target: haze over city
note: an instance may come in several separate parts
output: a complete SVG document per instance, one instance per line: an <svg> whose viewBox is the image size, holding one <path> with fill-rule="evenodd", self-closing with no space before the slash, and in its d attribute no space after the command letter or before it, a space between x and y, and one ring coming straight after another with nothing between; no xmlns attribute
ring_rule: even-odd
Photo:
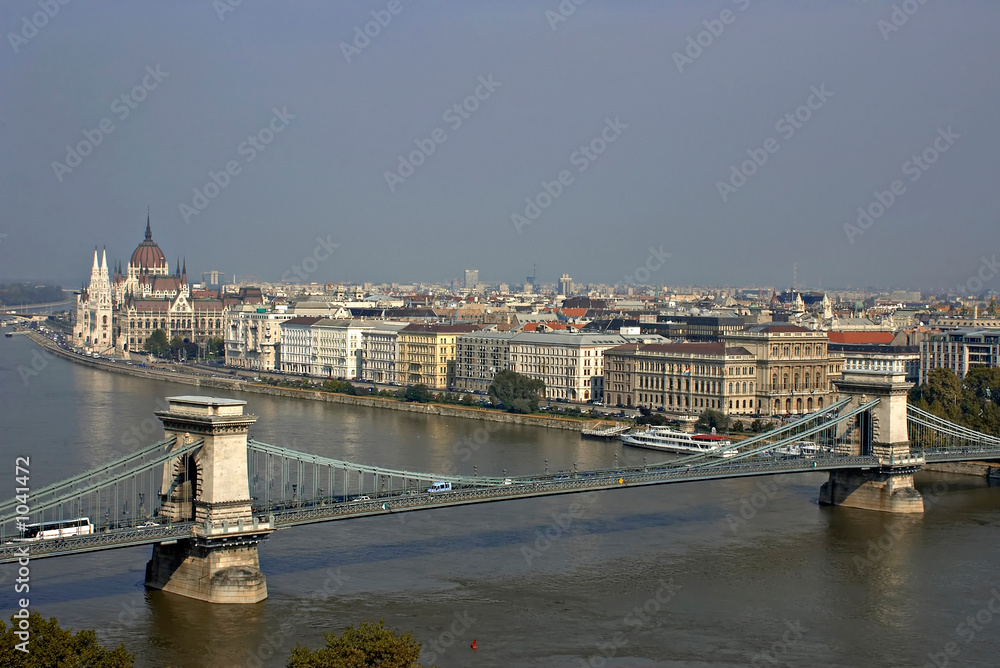
<svg viewBox="0 0 1000 668"><path fill-rule="evenodd" d="M578 282L620 283L660 245L672 256L648 281L661 284L790 285L793 261L804 287L877 286L935 289L960 284L976 271L997 224L994 200L1000 46L995 38L1000 6L987 2L907 4L908 14L889 2L736 2L526 3L402 2L390 13L385 2L322 4L196 2L69 4L35 28L36 3L5 3L0 12L7 30L0 65L3 169L2 279L62 280L69 287L87 278L93 247L107 246L109 259L124 258L142 237L148 206L156 240L170 254L182 254L195 272L211 269L275 280L314 250L318 237L340 245L312 276L315 281L446 281L478 266L482 280L521 282L536 262L540 279L553 282L566 271ZM885 212L852 233L860 206L877 215L880 200Z"/></svg>

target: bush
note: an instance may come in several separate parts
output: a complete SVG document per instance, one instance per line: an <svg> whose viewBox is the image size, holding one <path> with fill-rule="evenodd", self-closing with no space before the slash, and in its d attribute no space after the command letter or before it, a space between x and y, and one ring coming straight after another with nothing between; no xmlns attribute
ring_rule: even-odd
<svg viewBox="0 0 1000 668"><path fill-rule="evenodd" d="M16 648L22 641L14 634L18 624L12 615L10 628L0 619L0 666L20 666L26 668L52 668L64 666L86 666L90 668L133 668L135 657L126 651L123 643L110 650L97 643L96 631L83 629L74 634L71 629L62 629L54 617L47 620L36 612L29 615L28 620L30 634L25 653Z"/></svg>
<svg viewBox="0 0 1000 668"><path fill-rule="evenodd" d="M322 648L314 650L298 645L293 649L286 665L290 668L423 668L417 663L421 650L421 644L408 632L397 636L393 630L385 627L383 619L377 625L365 620L356 629L352 626L339 635L331 633L325 635L326 645Z"/></svg>

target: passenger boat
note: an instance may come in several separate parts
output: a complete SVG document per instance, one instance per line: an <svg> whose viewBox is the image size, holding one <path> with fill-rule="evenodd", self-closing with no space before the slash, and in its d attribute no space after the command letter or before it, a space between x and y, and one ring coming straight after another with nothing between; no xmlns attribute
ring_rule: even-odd
<svg viewBox="0 0 1000 668"><path fill-rule="evenodd" d="M654 450L687 454L713 454L717 456L730 457L738 454L735 449L720 451L732 445L732 441L724 436L713 434L690 434L673 430L660 426L652 426L646 429L632 431L621 436L624 445Z"/></svg>

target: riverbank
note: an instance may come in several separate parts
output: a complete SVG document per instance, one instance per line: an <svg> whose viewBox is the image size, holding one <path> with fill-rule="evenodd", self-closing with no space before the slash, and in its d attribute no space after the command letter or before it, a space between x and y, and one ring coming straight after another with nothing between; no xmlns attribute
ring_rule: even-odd
<svg viewBox="0 0 1000 668"><path fill-rule="evenodd" d="M183 373L142 367L92 358L64 350L47 337L30 330L23 330L27 336L49 353L80 365L115 373L156 380L186 384L194 386L326 402L452 417L576 431L581 431L591 420L557 417L519 415L480 408L428 403L405 402L388 398L367 396L354 396L314 390L272 386L267 384L237 379L215 378L193 373Z"/></svg>

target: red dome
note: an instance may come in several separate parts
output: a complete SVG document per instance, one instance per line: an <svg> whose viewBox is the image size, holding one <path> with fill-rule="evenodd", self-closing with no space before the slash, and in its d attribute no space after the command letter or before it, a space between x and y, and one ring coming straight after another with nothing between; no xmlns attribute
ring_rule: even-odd
<svg viewBox="0 0 1000 668"><path fill-rule="evenodd" d="M153 269L166 268L167 265L164 254L152 238L149 220L147 220L147 226L144 241L136 248L131 257L130 266L145 269Z"/></svg>

